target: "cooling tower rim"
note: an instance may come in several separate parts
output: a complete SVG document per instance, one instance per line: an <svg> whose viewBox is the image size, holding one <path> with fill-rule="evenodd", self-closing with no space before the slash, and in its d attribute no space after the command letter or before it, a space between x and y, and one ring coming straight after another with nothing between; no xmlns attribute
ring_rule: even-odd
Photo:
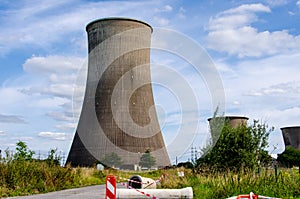
<svg viewBox="0 0 300 199"><path fill-rule="evenodd" d="M230 115L226 116L222 116L226 119L242 119L249 120L249 118L244 116L239 116ZM213 117L207 119L209 122L212 118ZM217 116L217 118L223 117L221 116Z"/></svg>
<svg viewBox="0 0 300 199"><path fill-rule="evenodd" d="M287 127L283 127L279 128L282 130L289 129L294 129L299 128L300 130L300 126L288 126Z"/></svg>
<svg viewBox="0 0 300 199"><path fill-rule="evenodd" d="M153 31L153 30L152 26L145 22L140 20L130 18L120 17L110 17L106 18L103 18L94 20L90 22L86 25L86 31L88 30L89 26L90 26L95 23L103 21L113 20L126 21L131 21L141 23L149 27L150 27L152 33Z"/></svg>

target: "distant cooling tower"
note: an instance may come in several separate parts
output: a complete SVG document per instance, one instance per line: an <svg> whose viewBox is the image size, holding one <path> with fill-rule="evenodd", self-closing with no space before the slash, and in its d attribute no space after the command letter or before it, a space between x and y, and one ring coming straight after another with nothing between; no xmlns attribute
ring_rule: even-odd
<svg viewBox="0 0 300 199"><path fill-rule="evenodd" d="M233 128L235 128L242 124L247 124L247 122L249 118L241 116L224 116L225 121L229 123ZM210 122L212 118L209 118L208 121Z"/></svg>
<svg viewBox="0 0 300 199"><path fill-rule="evenodd" d="M247 122L249 118L241 116L225 116L223 117L218 117L214 118L216 119L213 123L213 118L209 118L208 121L209 121L210 131L212 139L212 143L216 143L219 138L220 135L222 131L222 128L226 121L229 125L234 128L238 127L238 126L243 124L247 124ZM212 126L215 125L215 130L212 130ZM216 130L217 129L219 130Z"/></svg>
<svg viewBox="0 0 300 199"><path fill-rule="evenodd" d="M111 166L124 166L135 165L139 163L141 157L146 150L150 150L152 155L156 161L156 166L160 167L170 165L170 161L166 149L158 121L154 104L151 81L150 70L150 45L152 29L150 25L137 20L120 18L108 18L94 21L87 25L86 29L88 36L88 49L89 53L88 62L88 74L85 95L82 110L77 128L67 161L73 166L90 166L98 162Z"/></svg>
<svg viewBox="0 0 300 199"><path fill-rule="evenodd" d="M293 126L291 127L285 127L281 128L282 133L284 140L285 146L291 146L300 150L300 126Z"/></svg>

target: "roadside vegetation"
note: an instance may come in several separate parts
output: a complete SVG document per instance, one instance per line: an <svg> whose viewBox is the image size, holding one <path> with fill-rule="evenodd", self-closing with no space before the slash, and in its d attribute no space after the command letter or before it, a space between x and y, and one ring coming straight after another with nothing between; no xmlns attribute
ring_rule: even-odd
<svg viewBox="0 0 300 199"><path fill-rule="evenodd" d="M33 158L34 152L28 149L26 143L21 141L16 144L16 152L12 157L8 150L5 151L5 155L0 161L0 197L24 195L43 193L76 187L105 183L104 174L94 169L78 168L71 168L70 166L62 167L60 165L60 157L56 155L56 150L50 149L48 157L44 160L38 160Z"/></svg>
<svg viewBox="0 0 300 199"><path fill-rule="evenodd" d="M35 194L42 193L70 188L101 184L105 184L105 179L108 174L112 174L116 176L118 182L124 182L133 175L137 174L145 177L149 177L156 180L161 179L158 184L158 188L177 188L192 187L194 192L194 198L209 199L218 198L224 198L244 193L248 195L251 191L257 194L269 196L294 199L293 198L300 199L300 175L297 169L278 169L276 174L275 169L261 169L260 172L251 170L244 170L239 172L227 171L222 172L202 169L201 171L196 169L187 169L183 167L177 168L171 168L163 170L144 172L134 172L132 171L126 172L115 170L107 169L100 171L95 168L72 168L68 166L64 167L57 165L51 165L44 161L10 161L12 162L0 164L0 197ZM180 177L177 172L183 172L184 176Z"/></svg>
<svg viewBox="0 0 300 199"><path fill-rule="evenodd" d="M80 187L105 183L105 179L108 174L112 174L116 176L118 182L126 182L125 180L136 174L158 180L159 178L158 188L177 188L192 187L194 192L194 198L209 199L215 199L225 198L241 194L249 194L251 191L260 195L294 199L300 199L300 175L297 169L279 169L276 174L274 169L261 169L260 173L252 171L242 171L237 173L230 171L222 172L202 171L200 172L195 169L187 169L183 167L146 172L135 172L131 171L127 172L107 169L99 172L96 168L78 168L64 167L49 165L45 162L39 162L33 161L31 162L26 161L22 162L16 162L5 165L1 164L0 170L1 174L0 187L0 196L3 197L34 194L50 192L69 188ZM180 177L177 172L183 172L184 176Z"/></svg>
<svg viewBox="0 0 300 199"><path fill-rule="evenodd" d="M243 194L248 194L251 192L265 196L281 198L295 198L300 199L300 175L297 170L290 169L288 170L284 169L280 170L276 174L274 169L264 169L260 171L260 173L252 171L243 171L237 172L227 171L219 172L207 171L203 173L194 172L190 169L188 170L184 170L185 176L183 177L176 177L175 172L173 175L167 174L165 179L162 182L161 186L165 188L181 188L189 186L193 187L194 194L195 198L208 199L215 199L226 198Z"/></svg>
<svg viewBox="0 0 300 199"><path fill-rule="evenodd" d="M241 194L248 194L252 192L260 195L281 198L300 199L300 169L295 167L299 165L299 150L289 148L283 153L279 155L278 162L270 157L266 151L268 136L274 130L266 125L255 120L251 126L244 124L234 128L230 126L227 121L219 123L217 118L213 118L215 123L211 131L212 140L207 146L213 146L212 150L208 150L209 147L203 149L204 156L191 162L181 163L177 167L175 166L165 169L145 172L123 171L111 169L98 170L96 168L73 168L68 165L64 167L60 166L60 158L56 153L56 149L50 149L48 157L44 160L37 160L33 158L34 152L29 149L25 143L20 141L16 145L16 151L13 156L6 150L5 155L0 161L0 197L35 194L72 188L100 184L104 184L107 175L112 174L116 176L118 182L124 182L132 176L136 174L156 180L160 180L158 184L158 188L177 188L192 187L194 192L194 198L209 199L225 198ZM143 157L140 163L150 167L155 163L149 151ZM115 153L104 159L112 165L117 165L121 162Z"/></svg>

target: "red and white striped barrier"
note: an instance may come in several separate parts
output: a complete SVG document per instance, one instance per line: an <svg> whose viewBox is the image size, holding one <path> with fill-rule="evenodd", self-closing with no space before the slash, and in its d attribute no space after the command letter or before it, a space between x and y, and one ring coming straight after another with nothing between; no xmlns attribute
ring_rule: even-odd
<svg viewBox="0 0 300 199"><path fill-rule="evenodd" d="M140 199L141 195L145 195L142 197L147 197L149 199L168 199L172 198L173 199L177 198L178 199L182 198L191 199L193 198L193 191L191 187L189 187L181 189L137 189L130 186L128 182L133 182L143 184L150 184L151 186L151 183L146 183L135 181L117 176L118 179L123 179L127 181L127 183L121 182L120 184L126 187L128 189L116 189L116 177L112 175L108 175L106 179L106 199L117 199L115 198L122 199ZM165 176L161 176L158 180L154 181L155 182L159 182Z"/></svg>
<svg viewBox="0 0 300 199"><path fill-rule="evenodd" d="M125 186L126 188L134 190L144 195L149 198L154 199L159 199L159 198L155 196L145 192L139 189L136 189L128 185L128 183L121 182L121 185Z"/></svg>
<svg viewBox="0 0 300 199"><path fill-rule="evenodd" d="M145 193L145 192L138 189L135 189L136 191L144 195L149 198L154 199L159 199L159 198L155 196L148 193Z"/></svg>
<svg viewBox="0 0 300 199"><path fill-rule="evenodd" d="M114 175L108 175L106 178L106 199L116 199L116 177L115 179Z"/></svg>
<svg viewBox="0 0 300 199"><path fill-rule="evenodd" d="M280 198L276 198L264 196L256 195L252 192L249 194L245 194L232 197L226 199L282 199Z"/></svg>

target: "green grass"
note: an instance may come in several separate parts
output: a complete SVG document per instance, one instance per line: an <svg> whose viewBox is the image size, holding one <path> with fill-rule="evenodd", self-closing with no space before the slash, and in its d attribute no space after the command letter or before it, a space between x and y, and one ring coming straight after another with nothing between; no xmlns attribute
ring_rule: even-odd
<svg viewBox="0 0 300 199"><path fill-rule="evenodd" d="M69 166L63 167L53 164L47 164L46 162L36 161L11 161L7 163L0 163L0 197L24 195L43 193L65 189L71 188L105 183L105 176L102 172L95 169L77 168L72 168Z"/></svg>
<svg viewBox="0 0 300 199"><path fill-rule="evenodd" d="M215 172L198 174L187 171L184 178L168 178L162 183L162 187L173 188L178 188L188 186L194 187L193 188L195 198L211 199L216 198L225 198L241 194L248 194L251 192L261 195L268 196L286 198L300 198L300 176L298 171L289 170L280 170L276 177L274 170L263 170L259 174L250 171L237 173L230 172L230 171L221 173Z"/></svg>

